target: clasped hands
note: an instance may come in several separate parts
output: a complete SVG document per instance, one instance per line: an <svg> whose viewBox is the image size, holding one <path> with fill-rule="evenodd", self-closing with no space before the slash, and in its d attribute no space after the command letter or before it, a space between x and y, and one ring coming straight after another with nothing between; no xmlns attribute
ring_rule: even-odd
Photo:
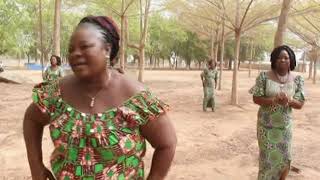
<svg viewBox="0 0 320 180"><path fill-rule="evenodd" d="M290 97L288 97L286 93L282 92L281 92L278 94L274 97L273 97L272 101L273 99L273 104L278 104L282 106L288 106L289 104L292 100Z"/></svg>

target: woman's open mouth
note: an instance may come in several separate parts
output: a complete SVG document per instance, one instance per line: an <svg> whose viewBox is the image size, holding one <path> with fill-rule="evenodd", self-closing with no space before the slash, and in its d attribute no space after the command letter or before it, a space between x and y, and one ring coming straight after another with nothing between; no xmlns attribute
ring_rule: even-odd
<svg viewBox="0 0 320 180"><path fill-rule="evenodd" d="M71 67L74 68L81 68L87 66L87 63L85 62L79 62L71 64Z"/></svg>

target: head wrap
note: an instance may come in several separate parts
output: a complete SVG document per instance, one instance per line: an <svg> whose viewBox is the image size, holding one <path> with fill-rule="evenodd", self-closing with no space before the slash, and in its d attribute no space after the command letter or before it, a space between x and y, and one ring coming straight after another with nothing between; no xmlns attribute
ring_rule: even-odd
<svg viewBox="0 0 320 180"><path fill-rule="evenodd" d="M82 19L79 24L86 23L90 23L94 24L98 26L105 32L104 35L106 42L111 43L112 46L110 56L110 60L112 61L116 58L119 48L119 39L120 41L119 31L117 26L114 21L110 18L105 16L87 16Z"/></svg>

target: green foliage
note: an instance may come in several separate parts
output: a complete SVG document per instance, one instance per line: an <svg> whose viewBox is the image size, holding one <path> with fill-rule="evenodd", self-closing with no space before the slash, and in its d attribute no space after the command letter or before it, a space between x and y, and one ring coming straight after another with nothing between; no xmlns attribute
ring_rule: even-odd
<svg viewBox="0 0 320 180"><path fill-rule="evenodd" d="M170 16L167 11L156 11L152 10L150 14L149 27L146 45L146 56L158 59L169 59L172 51L189 65L193 62L201 62L206 60L209 55L211 43L210 42L212 25L216 26L218 25L209 20L212 12L219 13L211 4L194 1L190 4L183 1L167 1L167 7L172 6L175 11L170 11ZM39 0L0 0L0 55L4 54L9 55L35 58L39 53L40 40L39 35ZM117 0L74 0L70 1L62 1L61 18L61 53L62 57L67 57L68 46L71 34L81 18L89 14L96 15L105 15L112 16L120 28L121 1ZM240 51L240 61L248 60L250 57L251 42L254 42L255 57L252 59L257 60L263 59L265 53L271 52L273 45L274 33L276 28L274 22L268 22L261 25L256 25L248 30L242 35ZM53 38L54 0L42 0L43 28L43 42L45 53L46 58L53 52ZM134 1L127 10L126 14L128 18L129 40L130 43L138 43L140 38L139 1ZM225 50L225 59L234 59L234 40L232 35L226 37ZM250 11L248 18L251 19L257 16L257 23L260 18L258 16L264 10L274 5L274 1L266 2L260 2L269 5L264 8L261 4L254 4L260 7ZM288 35L285 40L289 45L300 47L305 46L296 36ZM128 54L137 54L135 49L127 48ZM227 22L226 33L230 32L230 24ZM308 18L312 20L317 19L309 15ZM245 27L250 27L246 20ZM298 20L302 21L304 19L298 18L294 18ZM235 9L228 6L228 10ZM300 23L302 27L306 23Z"/></svg>

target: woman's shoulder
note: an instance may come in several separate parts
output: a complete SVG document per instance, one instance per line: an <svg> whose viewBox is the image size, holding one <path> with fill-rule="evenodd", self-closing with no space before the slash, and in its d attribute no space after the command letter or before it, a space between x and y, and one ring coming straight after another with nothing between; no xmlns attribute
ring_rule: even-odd
<svg viewBox="0 0 320 180"><path fill-rule="evenodd" d="M295 73L290 72L292 73L290 73L291 81L292 81L298 84L302 82L304 82L304 80L303 76L298 73L293 72Z"/></svg>
<svg viewBox="0 0 320 180"><path fill-rule="evenodd" d="M118 83L116 83L117 89L124 91L123 92L124 96L131 97L142 92L147 90L146 86L142 83L137 80L133 79L133 78L126 75L118 72L119 71L113 71L112 74L114 75L113 80L113 81Z"/></svg>
<svg viewBox="0 0 320 180"><path fill-rule="evenodd" d="M272 72L270 71L263 71L259 73L257 77L257 79L262 79L263 80L270 79L271 76L272 78Z"/></svg>

